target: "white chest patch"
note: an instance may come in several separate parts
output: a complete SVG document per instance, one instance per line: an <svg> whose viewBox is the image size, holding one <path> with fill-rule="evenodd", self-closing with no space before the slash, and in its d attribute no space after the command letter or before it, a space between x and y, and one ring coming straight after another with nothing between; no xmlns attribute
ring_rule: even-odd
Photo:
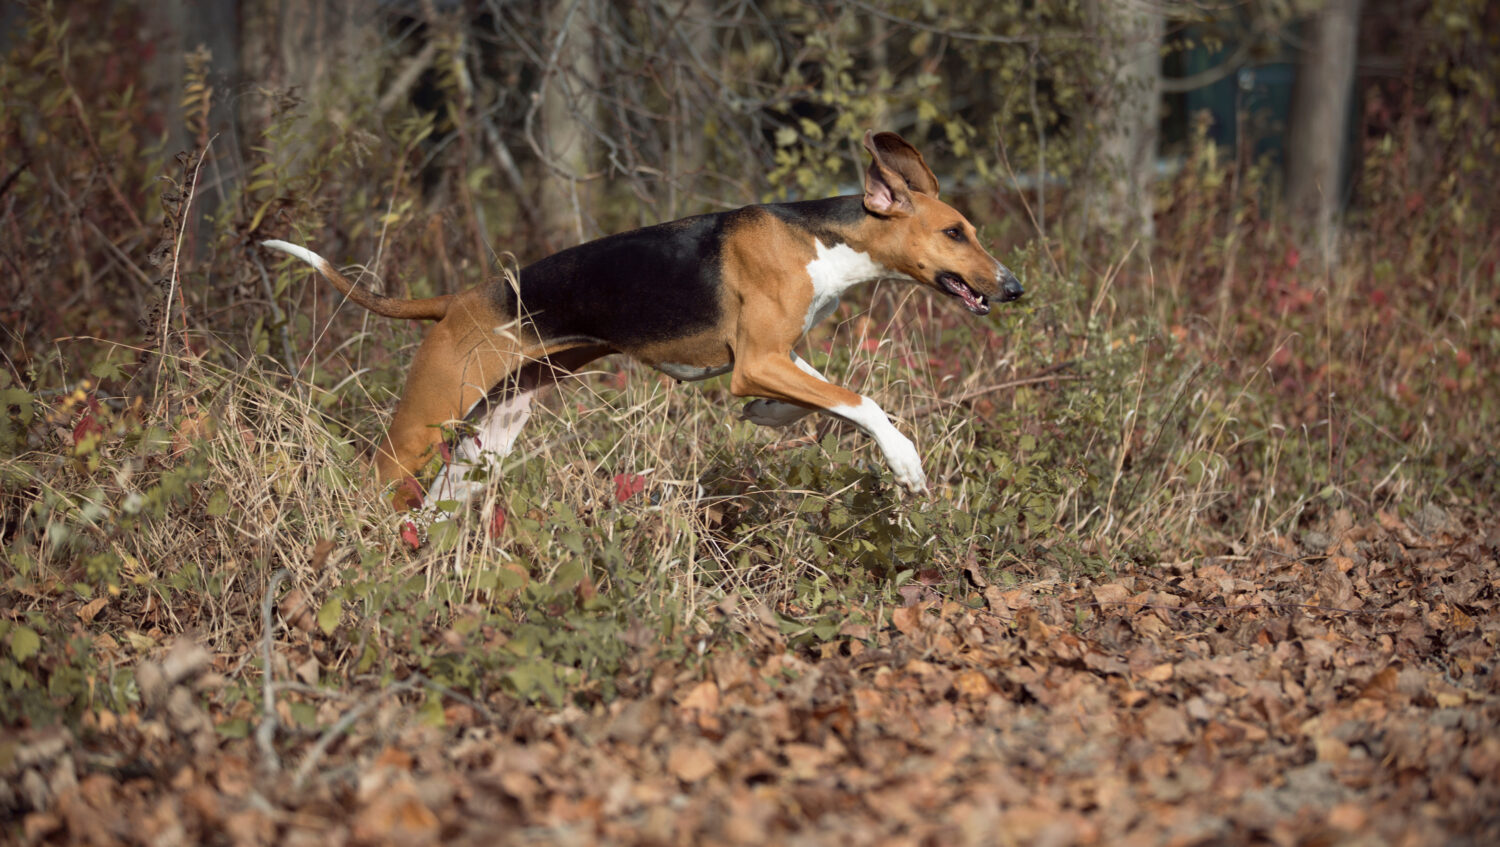
<svg viewBox="0 0 1500 847"><path fill-rule="evenodd" d="M813 295L804 323L804 333L814 325L828 317L835 309L843 292L853 285L883 278L900 277L875 261L866 253L857 251L845 244L837 244L830 248L819 240L814 243L818 255L805 266L812 285Z"/></svg>

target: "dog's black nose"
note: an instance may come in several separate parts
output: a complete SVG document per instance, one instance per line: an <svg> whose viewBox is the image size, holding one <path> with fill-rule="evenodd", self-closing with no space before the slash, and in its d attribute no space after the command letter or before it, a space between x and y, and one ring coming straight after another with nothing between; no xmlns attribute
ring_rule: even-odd
<svg viewBox="0 0 1500 847"><path fill-rule="evenodd" d="M1016 277L1007 269L1002 268L1001 273L1002 279L1000 301L1005 302L1010 302L1021 298L1025 293L1024 289Z"/></svg>

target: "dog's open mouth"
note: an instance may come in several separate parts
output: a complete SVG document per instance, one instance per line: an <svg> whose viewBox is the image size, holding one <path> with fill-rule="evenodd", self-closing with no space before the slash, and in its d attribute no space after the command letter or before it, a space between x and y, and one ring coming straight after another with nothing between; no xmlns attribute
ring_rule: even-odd
<svg viewBox="0 0 1500 847"><path fill-rule="evenodd" d="M937 281L942 289L948 293L962 300L970 311L978 315L986 315L990 309L986 297L973 289L957 275L950 272L943 272L937 275Z"/></svg>

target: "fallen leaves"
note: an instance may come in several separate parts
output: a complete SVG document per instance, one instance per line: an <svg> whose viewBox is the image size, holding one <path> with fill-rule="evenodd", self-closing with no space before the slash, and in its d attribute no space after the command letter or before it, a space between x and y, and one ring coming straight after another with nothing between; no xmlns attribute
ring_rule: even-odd
<svg viewBox="0 0 1500 847"><path fill-rule="evenodd" d="M1196 843L1243 840L1433 844L1500 839L1500 681L1492 670L1500 633L1496 546L1451 516L1429 512L1418 522L1338 523L1297 543L1282 539L1241 557L1124 569L1100 579L998 585L970 564L971 596L943 598L927 586L872 626L853 625L813 654L789 649L770 610L740 616L727 601L722 621L740 634L742 647L710 650L700 664L643 666L629 696L589 708L537 709L493 694L483 703L372 687L297 707L326 729L362 703L376 703L325 749L307 788L293 793L285 776L265 773L253 740L203 733L205 653L184 641L135 669L144 713L91 713L84 736L21 734L0 739L0 809L21 814L18 835L34 843L125 840L188 843L218 837L242 843L490 843L526 831L528 843ZM294 590L281 603L291 639L320 639L337 612ZM315 654L278 654L276 676L311 689L330 682ZM209 699L213 717L255 720L258 706ZM280 737L287 762L306 756L315 733ZM435 701L443 705L444 729L427 728L419 717ZM140 777L117 778L119 755L128 756Z"/></svg>
<svg viewBox="0 0 1500 847"><path fill-rule="evenodd" d="M717 768L717 762L711 748L698 741L677 744L668 754L667 767L669 772L678 779L688 783L696 782L705 778Z"/></svg>

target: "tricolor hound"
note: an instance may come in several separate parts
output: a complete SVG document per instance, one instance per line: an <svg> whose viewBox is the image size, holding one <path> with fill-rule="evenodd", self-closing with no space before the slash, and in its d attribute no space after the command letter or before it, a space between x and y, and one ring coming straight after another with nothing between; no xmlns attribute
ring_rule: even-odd
<svg viewBox="0 0 1500 847"><path fill-rule="evenodd" d="M502 279L450 295L411 300L378 296L354 286L317 253L279 240L263 244L307 261L356 304L385 317L437 321L417 352L394 418L373 462L382 483L407 479L421 469L441 442L444 424L468 417L481 421L476 436L464 438L441 478L429 489L427 503L467 499L477 486L466 478L473 467L509 452L528 415L534 391L604 355L624 353L679 380L699 380L729 373L733 395L758 398L744 405L743 418L760 425L785 426L814 411L843 417L874 437L898 482L915 493L925 490L926 479L917 450L873 400L829 381L791 350L811 327L829 316L850 286L882 279L911 281L951 295L978 316L989 312L988 297L1011 302L1025 293L1014 275L979 244L971 222L938 198L939 184L919 152L895 133L867 133L862 144L871 156L862 195L754 206L678 220L602 238L558 252L520 270L518 278Z"/></svg>

